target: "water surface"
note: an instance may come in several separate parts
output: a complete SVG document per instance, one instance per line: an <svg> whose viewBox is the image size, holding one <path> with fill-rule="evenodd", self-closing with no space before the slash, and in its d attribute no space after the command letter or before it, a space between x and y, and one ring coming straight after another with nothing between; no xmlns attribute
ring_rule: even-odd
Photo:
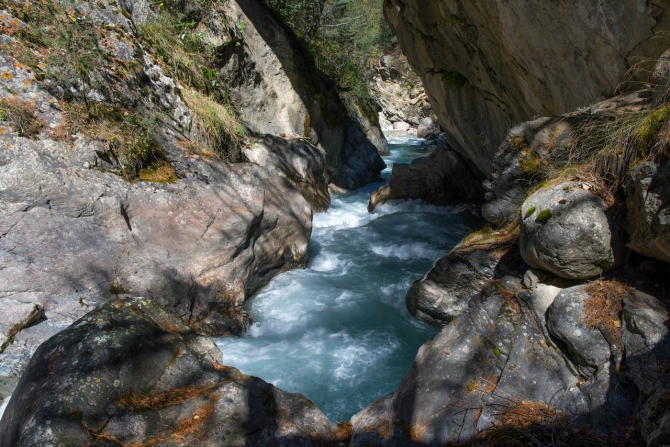
<svg viewBox="0 0 670 447"><path fill-rule="evenodd" d="M300 392L314 402L333 421L346 420L370 403L395 389L423 343L436 333L435 329L411 317L405 306L405 294L411 283L431 268L434 262L455 246L468 231L466 219L454 209L435 207L412 201L383 205L372 214L366 212L370 194L382 184L373 184L347 194L333 196L332 205L328 212L315 215L307 268L286 273L276 278L245 305L255 322L244 337L218 339L217 344L223 352L223 363L237 367L244 373L260 377L287 391ZM392 155L384 158L388 166L382 175L388 179L393 163L403 163L428 154L432 149L424 140L406 137L388 139Z"/></svg>

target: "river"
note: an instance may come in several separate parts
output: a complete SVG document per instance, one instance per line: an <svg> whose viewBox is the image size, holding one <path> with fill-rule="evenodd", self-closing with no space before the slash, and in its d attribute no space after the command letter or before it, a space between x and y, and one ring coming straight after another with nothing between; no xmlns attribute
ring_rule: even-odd
<svg viewBox="0 0 670 447"><path fill-rule="evenodd" d="M405 308L405 294L412 282L429 270L435 261L456 245L469 230L465 216L452 208L436 207L412 201L383 205L370 215L367 210L370 193L380 187L379 182L349 193L334 196L328 212L315 215L307 268L288 272L278 277L245 304L255 322L243 337L217 339L217 344L223 353L223 363L239 368L243 373L257 376L287 391L300 392L315 403L332 421L345 421L368 404L396 389L420 346L436 333L435 329L413 318ZM389 137L391 155L384 158L389 167L381 174L388 180L393 163L405 163L429 153L433 148L422 139L407 137Z"/></svg>

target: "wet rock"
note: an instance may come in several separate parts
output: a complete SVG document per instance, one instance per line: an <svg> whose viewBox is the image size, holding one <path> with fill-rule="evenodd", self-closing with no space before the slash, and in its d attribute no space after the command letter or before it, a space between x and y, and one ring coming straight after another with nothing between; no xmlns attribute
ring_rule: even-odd
<svg viewBox="0 0 670 447"><path fill-rule="evenodd" d="M286 139L266 134L262 139L256 139L250 146L243 148L243 154L248 161L268 169L273 173L289 179L300 191L315 212L326 211L331 202L325 175L325 155L316 147L304 139Z"/></svg>
<svg viewBox="0 0 670 447"><path fill-rule="evenodd" d="M92 312L40 346L19 383L0 422L0 444L10 446L63 445L81 445L112 441L118 444L201 446L235 446L252 445L305 446L328 445L333 442L334 426L314 405L301 395L284 392L257 378L243 375L236 369L220 365L221 354L211 340L194 334L180 319L166 312L150 300L139 298L117 299Z"/></svg>
<svg viewBox="0 0 670 447"><path fill-rule="evenodd" d="M528 198L521 207L521 221L520 248L523 259L531 266L551 272L561 277L571 279L581 279L593 277L609 270L623 262L625 252L622 231L606 214L603 199L584 189L581 183L562 183L539 190Z"/></svg>
<svg viewBox="0 0 670 447"><path fill-rule="evenodd" d="M628 245L631 249L639 253L670 263L670 167L666 161L658 164L647 161L630 172L632 181L627 191L628 229L631 239Z"/></svg>
<svg viewBox="0 0 670 447"><path fill-rule="evenodd" d="M452 253L438 260L432 269L422 278L414 282L407 293L406 298L406 305L411 314L417 318L434 325L442 325L450 323L454 319L464 313L471 298L479 294L484 285L494 277L495 271L500 259L484 250L477 250L465 254L455 249Z"/></svg>
<svg viewBox="0 0 670 447"><path fill-rule="evenodd" d="M368 210L372 212L376 207L390 200L419 199L431 204L440 205L452 204L458 201L475 201L483 198L483 193L479 179L458 154L450 149L445 143L437 147L429 156L413 160L410 164L394 164L391 177L387 184L371 194Z"/></svg>

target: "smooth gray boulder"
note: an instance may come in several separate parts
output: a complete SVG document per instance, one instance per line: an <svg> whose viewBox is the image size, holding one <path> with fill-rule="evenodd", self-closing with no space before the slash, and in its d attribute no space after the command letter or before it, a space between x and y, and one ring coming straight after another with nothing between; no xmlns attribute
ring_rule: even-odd
<svg viewBox="0 0 670 447"><path fill-rule="evenodd" d="M611 351L609 343L603 334L596 328L590 328L583 320L584 300L589 296L583 285L561 290L547 310L547 328L551 334L566 345L576 364L580 366L597 368L610 360Z"/></svg>
<svg viewBox="0 0 670 447"><path fill-rule="evenodd" d="M448 255L438 260L430 271L420 279L414 282L406 294L406 305L409 311L413 316L430 324L437 325L445 325L464 313L470 299L479 294L484 285L493 278L500 259L484 250L476 250L468 252L462 252L456 249Z"/></svg>
<svg viewBox="0 0 670 447"><path fill-rule="evenodd" d="M551 272L563 278L572 279L584 279L594 277L619 265L624 260L625 250L622 231L607 214L604 201L592 192L585 189L588 185L580 183L569 182L550 186L536 192L526 199L521 208L520 252L523 258L530 266Z"/></svg>
<svg viewBox="0 0 670 447"><path fill-rule="evenodd" d="M302 194L315 212L326 211L330 204L330 197L326 177L325 154L319 149L304 139L297 138L287 139L266 134L263 138L253 139L251 144L242 149L244 157L250 162L266 168L271 172L290 180Z"/></svg>
<svg viewBox="0 0 670 447"><path fill-rule="evenodd" d="M196 335L178 318L170 314L149 299L127 298L114 300L90 313L40 346L20 380L0 423L0 444L4 446L28 447L59 445L105 445L111 442L122 445L237 446L313 446L334 444L335 426L303 395L284 392L257 378L243 375L238 370L220 364L221 353L210 339Z"/></svg>
<svg viewBox="0 0 670 447"><path fill-rule="evenodd" d="M670 369L670 305L662 300L636 290L624 300L622 316L622 340L626 356L626 363L632 379L642 393L651 394L659 388L670 388L670 377L668 373Z"/></svg>
<svg viewBox="0 0 670 447"><path fill-rule="evenodd" d="M631 179L627 192L628 223L627 228L630 235L629 247L636 252L670 263L670 167L665 160L660 163L646 162L631 171L630 175Z"/></svg>

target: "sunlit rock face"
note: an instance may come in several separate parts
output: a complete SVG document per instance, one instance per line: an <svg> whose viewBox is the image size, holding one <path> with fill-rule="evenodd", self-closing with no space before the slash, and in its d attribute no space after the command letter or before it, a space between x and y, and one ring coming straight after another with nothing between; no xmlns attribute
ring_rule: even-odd
<svg viewBox="0 0 670 447"><path fill-rule="evenodd" d="M597 1L573 2L529 2L518 0L496 2L447 0L424 2L416 0L385 0L385 14L412 66L421 77L433 107L454 148L472 160L483 173L491 174L491 158L510 127L516 123L529 120L535 116L556 116L595 102L601 96L611 96L624 79L628 67L641 57L658 58L664 51L662 40L651 36L668 28L668 22L662 15L668 1L629 0L605 3Z"/></svg>

